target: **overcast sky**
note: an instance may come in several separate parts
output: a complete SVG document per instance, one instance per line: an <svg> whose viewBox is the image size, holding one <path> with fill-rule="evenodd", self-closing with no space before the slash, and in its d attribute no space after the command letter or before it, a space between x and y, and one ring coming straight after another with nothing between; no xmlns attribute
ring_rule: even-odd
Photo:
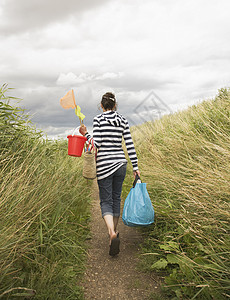
<svg viewBox="0 0 230 300"><path fill-rule="evenodd" d="M23 99L20 105L26 108L33 115L33 121L51 137L64 137L80 124L73 110L64 110L58 102L70 89L74 89L76 101L86 116L85 124L90 128L94 116L99 113L98 107L102 94L110 90L116 94L120 112L129 118L130 122L140 123L146 109L149 113L159 106L163 113L173 112L187 107L204 99L215 96L219 88L230 86L230 0L94 0L67 0L63 1L51 0L0 0L0 84L6 83L16 89L10 94Z"/></svg>

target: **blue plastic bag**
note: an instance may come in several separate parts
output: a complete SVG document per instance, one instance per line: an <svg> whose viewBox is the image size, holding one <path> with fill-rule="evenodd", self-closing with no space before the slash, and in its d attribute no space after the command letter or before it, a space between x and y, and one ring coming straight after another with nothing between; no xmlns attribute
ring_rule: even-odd
<svg viewBox="0 0 230 300"><path fill-rule="evenodd" d="M135 183L135 180L134 182L134 187L132 187L125 201L123 210L122 219L125 225L130 226L146 226L152 224L154 221L154 209L151 202L148 192L147 193L146 183Z"/></svg>

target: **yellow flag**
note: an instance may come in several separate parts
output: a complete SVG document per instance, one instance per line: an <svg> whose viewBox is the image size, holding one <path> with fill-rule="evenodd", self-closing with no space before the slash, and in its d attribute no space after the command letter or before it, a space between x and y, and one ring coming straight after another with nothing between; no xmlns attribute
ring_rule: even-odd
<svg viewBox="0 0 230 300"><path fill-rule="evenodd" d="M76 106L74 94L73 88L72 90L68 91L66 95L60 99L60 103L63 108L66 109L73 108L73 110Z"/></svg>
<svg viewBox="0 0 230 300"><path fill-rule="evenodd" d="M77 105L75 110L75 114L78 116L81 121L84 121L82 120L86 117L85 116L82 112L81 114L81 108Z"/></svg>

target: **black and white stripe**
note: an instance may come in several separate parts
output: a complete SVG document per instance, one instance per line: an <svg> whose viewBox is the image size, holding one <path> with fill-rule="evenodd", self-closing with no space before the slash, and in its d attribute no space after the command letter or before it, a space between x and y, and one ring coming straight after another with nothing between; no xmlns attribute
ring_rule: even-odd
<svg viewBox="0 0 230 300"><path fill-rule="evenodd" d="M124 152L122 148L122 136L123 136L126 146L128 154L133 166L133 170L138 170L137 159L136 153L130 132L129 126L128 122L125 117L118 113L113 111L107 111L95 117L93 121L93 138L94 144L97 149L97 157L96 161L97 171L97 176L98 180L105 178L113 173L123 164L127 162ZM87 139L90 140L91 138L90 134L86 134Z"/></svg>

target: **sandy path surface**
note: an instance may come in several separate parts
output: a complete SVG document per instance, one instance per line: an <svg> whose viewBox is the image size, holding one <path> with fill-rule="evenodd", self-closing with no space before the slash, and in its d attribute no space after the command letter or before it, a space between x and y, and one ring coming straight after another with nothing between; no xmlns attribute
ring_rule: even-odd
<svg viewBox="0 0 230 300"><path fill-rule="evenodd" d="M131 228L124 225L121 219L120 220L118 230L120 233L120 252L118 256L114 257L109 256L109 239L105 223L101 216L99 201L98 189L96 180L94 180L93 185L92 217L91 226L92 238L89 243L87 270L86 270L83 283L85 298L86 300L93 299L112 299L116 300L129 299L155 299L155 295L159 295L159 281L157 277L153 278L148 274L137 269L139 244L142 240L142 236L135 228Z"/></svg>

